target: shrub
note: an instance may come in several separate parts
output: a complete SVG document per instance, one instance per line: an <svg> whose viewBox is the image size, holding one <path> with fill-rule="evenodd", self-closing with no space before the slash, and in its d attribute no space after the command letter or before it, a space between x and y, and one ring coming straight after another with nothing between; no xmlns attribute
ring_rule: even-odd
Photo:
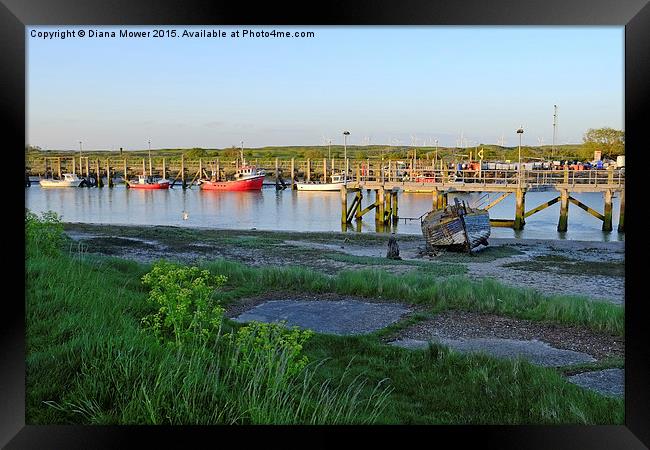
<svg viewBox="0 0 650 450"><path fill-rule="evenodd" d="M233 358L233 365L240 371L244 372L254 367L261 361L268 370L275 375L280 374L278 382L284 382L300 373L308 363L308 358L301 355L303 346L315 333L311 330L301 330L297 327L287 328L284 321L273 323L263 323L254 321L238 330L235 339L236 352Z"/></svg>
<svg viewBox="0 0 650 450"><path fill-rule="evenodd" d="M146 329L152 330L156 337L162 342L166 341L180 346L187 341L197 339L203 343L218 335L222 325L224 309L217 303L211 301L212 293L226 282L226 277L221 275L213 276L206 270L201 270L196 267L183 267L163 261L155 263L150 272L141 277L145 285L150 287L148 301L159 307L158 311L143 318L142 322Z"/></svg>
<svg viewBox="0 0 650 450"><path fill-rule="evenodd" d="M61 246L64 240L63 227L60 218L55 212L51 211L43 212L40 216L26 209L25 212L25 234L27 255L32 255L41 254L47 256L58 256Z"/></svg>

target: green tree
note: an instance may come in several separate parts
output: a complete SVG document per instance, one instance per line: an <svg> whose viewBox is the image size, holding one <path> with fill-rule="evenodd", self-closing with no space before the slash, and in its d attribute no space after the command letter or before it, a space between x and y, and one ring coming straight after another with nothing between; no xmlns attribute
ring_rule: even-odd
<svg viewBox="0 0 650 450"><path fill-rule="evenodd" d="M206 150L202 148L193 148L183 153L185 157L191 159L195 159L202 158L208 156L208 154Z"/></svg>
<svg viewBox="0 0 650 450"><path fill-rule="evenodd" d="M583 148L586 154L593 155L593 151L600 150L603 157L614 158L619 155L623 155L625 142L623 131L607 127L596 129L590 129L583 135Z"/></svg>

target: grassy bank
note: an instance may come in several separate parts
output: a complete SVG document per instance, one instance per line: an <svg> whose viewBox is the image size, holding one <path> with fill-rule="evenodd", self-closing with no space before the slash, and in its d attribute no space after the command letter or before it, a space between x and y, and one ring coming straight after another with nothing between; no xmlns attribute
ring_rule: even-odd
<svg viewBox="0 0 650 450"><path fill-rule="evenodd" d="M148 299L151 290L140 280L152 267L127 260L64 252L29 245L26 262L27 282L27 424L66 423L117 424L244 423L505 423L579 423L606 424L623 423L623 402L588 392L565 381L558 371L518 361L505 361L478 355L462 355L434 345L425 351L412 351L384 345L377 334L353 337L316 335L306 342L301 353L311 361L302 374L286 385L263 380L278 380L284 373L260 363L245 373L232 366L234 348L223 337L199 345L196 341L179 348L162 344L142 326L141 319L155 311ZM240 296L261 293L272 287L281 290L304 292L335 292L430 305L434 308L500 308L506 313L581 320L597 328L608 321L585 304L576 309L565 309L564 302L493 284L470 283L461 276L440 277L424 273L395 277L379 271L350 271L331 277L298 268L252 268L226 260L205 264L212 274L227 276L226 284L212 295L211 302L235 302ZM243 326L226 320L220 337ZM49 240L28 234L28 238L46 245Z"/></svg>

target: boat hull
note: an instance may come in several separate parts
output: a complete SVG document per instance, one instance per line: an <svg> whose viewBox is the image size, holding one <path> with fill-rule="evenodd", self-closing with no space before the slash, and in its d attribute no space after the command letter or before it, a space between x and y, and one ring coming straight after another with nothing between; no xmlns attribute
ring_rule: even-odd
<svg viewBox="0 0 650 450"><path fill-rule="evenodd" d="M38 181L41 187L50 188L58 188L75 187L79 187L83 180L77 181L52 180L43 180Z"/></svg>
<svg viewBox="0 0 650 450"><path fill-rule="evenodd" d="M169 181L164 183L154 183L140 184L136 183L132 184L127 182L127 186L131 189L150 190L159 190L168 189L170 185Z"/></svg>
<svg viewBox="0 0 650 450"><path fill-rule="evenodd" d="M428 214L422 222L422 232L428 248L444 247L456 250L462 250L467 249L469 239L469 249L474 248L482 244L486 245L490 232L489 213L485 210L473 210L462 216L462 218L454 214L449 214L449 209L446 210L434 211Z"/></svg>
<svg viewBox="0 0 650 450"><path fill-rule="evenodd" d="M346 184L342 182L340 183L296 183L297 190L302 191L339 191L341 187Z"/></svg>
<svg viewBox="0 0 650 450"><path fill-rule="evenodd" d="M213 181L205 180L200 182L200 189L208 191L242 191L261 190L263 185L264 176L257 177L243 180L219 181Z"/></svg>

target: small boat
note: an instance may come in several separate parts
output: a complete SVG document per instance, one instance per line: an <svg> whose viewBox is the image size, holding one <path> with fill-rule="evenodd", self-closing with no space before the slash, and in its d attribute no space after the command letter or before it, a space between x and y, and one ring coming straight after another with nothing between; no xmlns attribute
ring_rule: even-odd
<svg viewBox="0 0 650 450"><path fill-rule="evenodd" d="M242 159L242 166L237 169L233 180L217 180L217 175L214 170L210 179L199 179L198 182L200 189L214 191L242 191L261 190L266 173L263 169L259 169L255 166L246 164L242 151L241 157Z"/></svg>
<svg viewBox="0 0 650 450"><path fill-rule="evenodd" d="M64 178L62 180L48 179L43 179L39 180L41 187L80 187L86 180L79 178L76 174L68 173L63 174Z"/></svg>
<svg viewBox="0 0 650 450"><path fill-rule="evenodd" d="M310 191L339 191L341 187L346 184L345 174L333 174L331 177L331 183L315 182L310 182L296 183L297 190Z"/></svg>
<svg viewBox="0 0 650 450"><path fill-rule="evenodd" d="M444 247L453 250L463 250L470 252L474 248L482 244L487 245L487 240L490 234L490 225L489 214L487 210L470 207L456 198L454 205L450 205L443 209L431 211L421 220L421 229L426 242L427 249L432 250L438 247Z"/></svg>
<svg viewBox="0 0 650 450"><path fill-rule="evenodd" d="M139 175L137 183L133 182L126 181L127 188L136 189L154 190L161 189L168 189L170 185L170 181L166 179L162 179L157 181L152 181L148 179L146 175Z"/></svg>

